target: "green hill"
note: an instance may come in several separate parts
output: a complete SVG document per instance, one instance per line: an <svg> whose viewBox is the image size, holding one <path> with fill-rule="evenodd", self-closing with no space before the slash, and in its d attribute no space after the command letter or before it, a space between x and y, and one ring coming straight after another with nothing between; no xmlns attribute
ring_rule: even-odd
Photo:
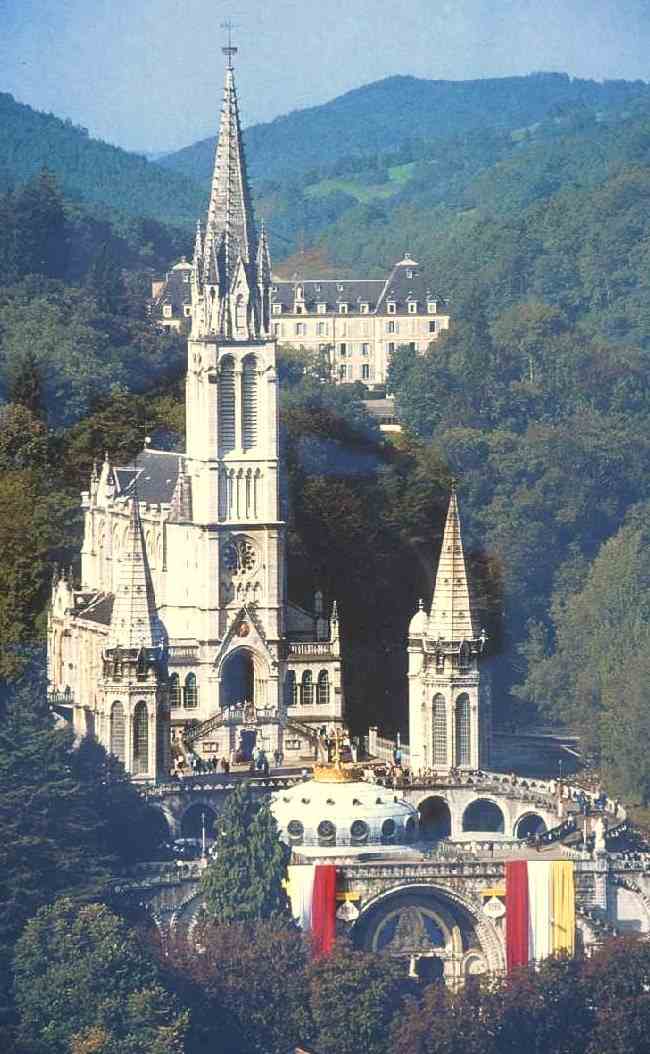
<svg viewBox="0 0 650 1054"><path fill-rule="evenodd" d="M139 156L90 137L86 130L50 114L42 113L16 101L11 95L0 93L0 191L29 182L45 164L55 175L66 196L88 204L106 206L123 214L153 218L174 225L192 224L205 204L206 188L196 186L184 175L160 167Z"/></svg>
<svg viewBox="0 0 650 1054"><path fill-rule="evenodd" d="M562 73L542 73L526 76L452 82L424 80L409 76L393 76L349 92L325 104L290 113L268 123L251 126L244 132L252 179L286 179L350 156L370 155L390 151L415 138L441 140L483 129L510 130L532 125L567 107L621 108L640 96L650 99L650 87L643 82L600 82L574 79ZM216 140L211 137L160 159L160 163L202 184L210 178Z"/></svg>

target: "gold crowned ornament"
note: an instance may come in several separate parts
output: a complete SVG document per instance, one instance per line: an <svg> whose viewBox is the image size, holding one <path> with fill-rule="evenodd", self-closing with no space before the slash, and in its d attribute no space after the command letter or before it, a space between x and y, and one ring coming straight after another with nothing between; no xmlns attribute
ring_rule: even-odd
<svg viewBox="0 0 650 1054"><path fill-rule="evenodd" d="M318 764L314 766L313 773L314 780L325 783L334 783L355 782L362 779L362 767L352 763L343 763L341 757L341 749L344 733L342 729L334 729L334 757L332 762Z"/></svg>

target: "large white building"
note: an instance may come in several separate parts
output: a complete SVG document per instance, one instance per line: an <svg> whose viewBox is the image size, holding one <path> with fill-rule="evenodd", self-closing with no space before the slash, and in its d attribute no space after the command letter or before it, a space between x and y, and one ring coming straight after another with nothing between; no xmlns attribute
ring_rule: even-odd
<svg viewBox="0 0 650 1054"><path fill-rule="evenodd" d="M271 265L266 237L255 229L243 152L230 48L209 208L204 232L199 225L189 278L191 317L186 384L187 436L183 454L144 449L131 465L115 466L106 458L82 498L85 520L79 589L67 575L54 582L48 630L49 677L54 698L72 704L74 725L81 733L92 732L137 777L150 780L169 771L169 739L184 739L206 755L227 756L233 749L249 753L255 743L288 759L312 752L317 727L341 724L343 711L339 633L335 604L328 619L318 592L310 613L288 602L286 587L285 525L280 511L278 477L278 397L275 341L271 321Z"/></svg>

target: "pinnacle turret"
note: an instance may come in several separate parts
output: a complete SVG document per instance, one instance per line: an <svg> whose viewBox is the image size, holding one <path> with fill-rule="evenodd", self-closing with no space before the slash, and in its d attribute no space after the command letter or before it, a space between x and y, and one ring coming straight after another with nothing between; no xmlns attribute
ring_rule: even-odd
<svg viewBox="0 0 650 1054"><path fill-rule="evenodd" d="M428 635L430 639L447 641L447 642L477 639L477 621L470 590L462 541L460 517L456 489L453 485L448 509L429 620Z"/></svg>
<svg viewBox="0 0 650 1054"><path fill-rule="evenodd" d="M127 539L120 563L118 582L112 614L109 636L109 648L120 648L126 650L158 647L162 642L162 630L157 616L152 584L148 567L137 498L131 499L131 512Z"/></svg>

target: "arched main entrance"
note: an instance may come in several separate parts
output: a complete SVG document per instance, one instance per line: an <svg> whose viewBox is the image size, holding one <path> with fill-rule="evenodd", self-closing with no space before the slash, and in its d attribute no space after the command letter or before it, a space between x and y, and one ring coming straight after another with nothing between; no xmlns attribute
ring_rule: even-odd
<svg viewBox="0 0 650 1054"><path fill-rule="evenodd" d="M443 797L433 796L425 799L419 804L420 830L422 838L428 841L435 841L451 836L451 815L449 806Z"/></svg>
<svg viewBox="0 0 650 1054"><path fill-rule="evenodd" d="M500 808L493 802L487 799L477 799L468 806L463 814L462 829L466 832L504 833L505 828L504 816Z"/></svg>
<svg viewBox="0 0 650 1054"><path fill-rule="evenodd" d="M246 702L258 702L255 698L255 668L253 654L247 649L240 648L233 652L226 660L222 669L221 679L220 703L222 708L233 706L242 706Z"/></svg>

